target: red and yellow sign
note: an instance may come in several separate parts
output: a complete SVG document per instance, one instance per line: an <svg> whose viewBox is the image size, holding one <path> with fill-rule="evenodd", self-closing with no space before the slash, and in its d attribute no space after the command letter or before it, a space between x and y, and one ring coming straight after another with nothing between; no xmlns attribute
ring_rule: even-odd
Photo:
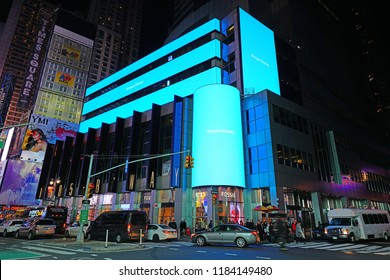
<svg viewBox="0 0 390 280"><path fill-rule="evenodd" d="M69 74L62 72L58 71L56 74L55 81L56 82L62 85L68 86L73 88L75 84L75 76L73 76Z"/></svg>

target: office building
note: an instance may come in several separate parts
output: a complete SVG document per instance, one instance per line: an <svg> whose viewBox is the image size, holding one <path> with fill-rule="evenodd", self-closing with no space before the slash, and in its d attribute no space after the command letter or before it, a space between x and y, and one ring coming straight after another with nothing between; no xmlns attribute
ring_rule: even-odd
<svg viewBox="0 0 390 280"><path fill-rule="evenodd" d="M284 38L293 38L286 33L281 38L242 8L234 8L222 18L202 19L200 24L184 27L161 48L87 89L80 130L73 144L58 140L53 151L66 150L65 146L71 147L71 157L64 160L58 154L51 157L61 167L45 177L50 178L55 172L64 172L68 179L64 183L65 193L60 197L62 204L72 207L75 218L90 182L94 184L91 196L90 218L107 209L145 209L153 222L184 218L192 226L211 220L228 222L261 217L261 212L252 211L256 205L271 205L303 221L309 228L327 220L326 214L329 209L343 207L374 207L389 210L389 150L381 145L379 133L369 123L376 117L360 105L364 95L359 94L359 81L349 74L351 57L343 57L342 44L329 53L325 47L317 50L325 54L319 58L313 54L318 42L299 36L290 42ZM187 154L194 158L194 168L185 168ZM307 32L316 32L316 25L312 24ZM306 7L299 7L303 13Z"/></svg>

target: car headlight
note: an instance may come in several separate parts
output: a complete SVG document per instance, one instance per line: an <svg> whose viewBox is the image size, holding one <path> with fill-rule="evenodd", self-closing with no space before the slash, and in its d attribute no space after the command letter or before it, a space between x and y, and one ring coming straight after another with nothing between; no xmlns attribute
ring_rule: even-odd
<svg viewBox="0 0 390 280"><path fill-rule="evenodd" d="M324 233L327 234L328 234L328 231L325 227Z"/></svg>
<svg viewBox="0 0 390 280"><path fill-rule="evenodd" d="M342 229L341 232L343 235L348 235L348 231L349 233L348 229Z"/></svg>

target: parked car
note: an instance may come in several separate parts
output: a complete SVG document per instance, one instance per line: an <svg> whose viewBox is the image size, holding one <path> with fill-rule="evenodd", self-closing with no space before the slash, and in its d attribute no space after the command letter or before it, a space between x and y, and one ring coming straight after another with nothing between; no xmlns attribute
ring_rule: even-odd
<svg viewBox="0 0 390 280"><path fill-rule="evenodd" d="M177 230L164 224L149 224L147 228L147 240L151 240L152 241L157 242L161 240L170 240L177 239Z"/></svg>
<svg viewBox="0 0 390 280"><path fill-rule="evenodd" d="M97 239L105 239L107 234L108 240L114 240L118 243L126 241L136 241L145 236L147 221L148 217L146 211L130 210L123 210L119 211L108 211L101 214L95 219L87 229L86 236L88 240Z"/></svg>
<svg viewBox="0 0 390 280"><path fill-rule="evenodd" d="M44 236L49 238L54 236L55 230L56 230L56 226L54 220L50 219L44 219L42 218L38 219L32 219L25 221L25 223L15 231L15 238L27 237L29 240L33 239L37 237L42 237Z"/></svg>
<svg viewBox="0 0 390 280"><path fill-rule="evenodd" d="M251 244L255 244L261 241L257 230L250 229L240 225L234 224L221 224L223 225L216 226L207 231L199 231L191 235L191 242L201 246L208 244L219 244L228 243L235 244L241 248L246 247Z"/></svg>
<svg viewBox="0 0 390 280"><path fill-rule="evenodd" d="M18 219L14 219L16 220L6 220L2 223L0 225L0 233L1 233L3 237L5 237L9 235L14 235L14 234L19 227L23 225L24 221L25 220Z"/></svg>
<svg viewBox="0 0 390 280"><path fill-rule="evenodd" d="M330 224L328 223L324 223L322 224L321 224L317 227L312 230L312 233L313 239L326 239L325 228L326 227Z"/></svg>
<svg viewBox="0 0 390 280"><path fill-rule="evenodd" d="M65 232L65 236L69 238L70 237L77 237L80 229L80 223L78 222L76 222L66 227ZM84 237L85 238L86 238L86 234L89 224L90 223L84 223L83 229Z"/></svg>

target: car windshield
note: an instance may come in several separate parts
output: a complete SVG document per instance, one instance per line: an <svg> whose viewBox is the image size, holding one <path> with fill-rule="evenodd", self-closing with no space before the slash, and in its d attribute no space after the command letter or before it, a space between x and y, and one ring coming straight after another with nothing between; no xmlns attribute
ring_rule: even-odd
<svg viewBox="0 0 390 280"><path fill-rule="evenodd" d="M330 225L335 226L339 225L344 226L350 226L351 224L351 218L333 218L330 223Z"/></svg>

